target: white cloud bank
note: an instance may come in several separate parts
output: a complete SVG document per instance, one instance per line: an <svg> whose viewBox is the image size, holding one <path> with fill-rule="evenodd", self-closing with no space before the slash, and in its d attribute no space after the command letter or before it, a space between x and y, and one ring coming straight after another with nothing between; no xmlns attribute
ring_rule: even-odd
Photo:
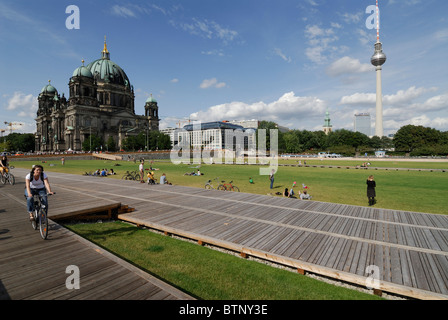
<svg viewBox="0 0 448 320"><path fill-rule="evenodd" d="M297 124L301 122L304 125L303 121L310 118L317 117L321 118L325 114L325 110L327 106L326 102L316 97L302 97L296 96L294 92L288 92L274 102L268 103L261 101L250 104L243 102L232 102L213 106L204 111L195 112L190 115L190 119L203 122L229 120L242 120L253 119L273 121L285 125L289 125L293 127L301 127Z"/></svg>

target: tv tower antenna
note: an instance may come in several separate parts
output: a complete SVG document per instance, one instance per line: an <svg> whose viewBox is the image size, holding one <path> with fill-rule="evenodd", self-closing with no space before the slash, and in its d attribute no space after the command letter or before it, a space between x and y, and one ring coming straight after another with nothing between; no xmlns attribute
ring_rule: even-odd
<svg viewBox="0 0 448 320"><path fill-rule="evenodd" d="M382 66L386 61L386 56L382 50L382 43L380 42L379 31L380 22L379 21L379 9L378 0L376 0L377 27L377 41L374 46L375 51L371 59L371 63L376 67L376 112L376 116L375 135L381 138L383 135L383 118L382 95L382 87L381 74Z"/></svg>

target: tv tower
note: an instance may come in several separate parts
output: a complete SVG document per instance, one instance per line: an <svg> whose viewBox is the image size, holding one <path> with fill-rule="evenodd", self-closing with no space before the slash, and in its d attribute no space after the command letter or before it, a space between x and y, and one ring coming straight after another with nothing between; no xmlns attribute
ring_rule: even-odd
<svg viewBox="0 0 448 320"><path fill-rule="evenodd" d="M383 135L383 118L382 95L382 87L381 74L382 66L386 61L386 56L382 50L382 44L379 38L379 11L378 0L376 0L377 28L377 41L374 46L375 51L371 59L371 62L376 68L376 116L375 135L381 138Z"/></svg>

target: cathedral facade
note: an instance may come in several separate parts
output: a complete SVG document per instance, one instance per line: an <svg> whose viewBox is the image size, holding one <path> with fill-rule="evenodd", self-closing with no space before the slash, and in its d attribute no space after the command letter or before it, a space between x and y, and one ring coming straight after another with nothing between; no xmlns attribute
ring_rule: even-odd
<svg viewBox="0 0 448 320"><path fill-rule="evenodd" d="M112 138L117 149L121 149L123 140L132 135L137 135L142 132L146 133L150 130L159 130L158 103L152 96L145 102L145 115L136 115L134 105L134 90L125 72L117 64L110 60L110 54L105 41L103 50L100 58L85 66L83 61L81 66L75 69L69 81L69 98L60 95L56 89L50 83L43 87L38 97L38 108L36 122L37 129L35 137L35 151L45 152L66 151L81 151L83 143L92 135L100 136L105 144Z"/></svg>

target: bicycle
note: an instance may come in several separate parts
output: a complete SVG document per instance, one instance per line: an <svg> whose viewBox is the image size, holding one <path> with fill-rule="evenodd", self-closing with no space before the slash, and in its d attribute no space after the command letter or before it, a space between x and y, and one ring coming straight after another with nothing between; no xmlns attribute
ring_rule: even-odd
<svg viewBox="0 0 448 320"><path fill-rule="evenodd" d="M205 184L204 188L208 190L213 190L218 189L214 187L212 181L213 180L208 180ZM219 185L219 178L215 178L214 180L216 180ZM222 182L224 182L223 180Z"/></svg>
<svg viewBox="0 0 448 320"><path fill-rule="evenodd" d="M10 185L14 185L15 183L15 179L14 175L9 171L15 167L10 167L5 170L4 170L3 174L0 175L0 180L2 184L6 184L7 181Z"/></svg>
<svg viewBox="0 0 448 320"><path fill-rule="evenodd" d="M39 227L41 237L45 240L47 238L48 234L48 210L46 206L42 203L42 197L38 194L33 196L34 209L33 214L34 220L31 220L31 224L34 230L37 230ZM47 194L47 197L51 195Z"/></svg>
<svg viewBox="0 0 448 320"><path fill-rule="evenodd" d="M225 181L222 181L223 184L219 185L217 189L223 191L231 191L240 192L239 188L237 186L233 185L232 184L233 181L230 181L230 182L226 184Z"/></svg>
<svg viewBox="0 0 448 320"><path fill-rule="evenodd" d="M122 180L140 180L140 173L137 171L131 171L133 172L126 171L126 173L122 176Z"/></svg>

